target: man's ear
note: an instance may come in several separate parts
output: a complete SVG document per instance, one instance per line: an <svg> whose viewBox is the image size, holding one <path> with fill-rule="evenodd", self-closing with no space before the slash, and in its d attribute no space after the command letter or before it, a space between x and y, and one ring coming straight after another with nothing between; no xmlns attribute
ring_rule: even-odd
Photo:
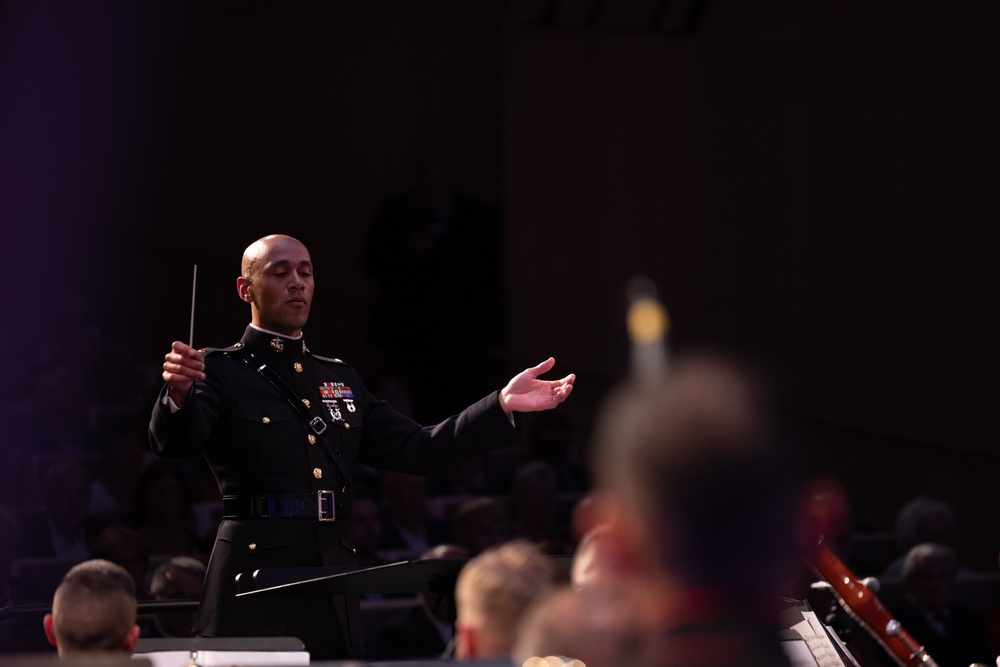
<svg viewBox="0 0 1000 667"><path fill-rule="evenodd" d="M138 625L134 625L126 636L123 646L123 650L130 655L134 653L135 647L140 635L140 629Z"/></svg>
<svg viewBox="0 0 1000 667"><path fill-rule="evenodd" d="M52 646L57 647L57 643L54 630L54 622L52 614L48 612L43 619L43 625L46 636L49 642Z"/></svg>
<svg viewBox="0 0 1000 667"><path fill-rule="evenodd" d="M251 288L250 280L242 276L237 278L236 285L240 299L248 303L252 303Z"/></svg>
<svg viewBox="0 0 1000 667"><path fill-rule="evenodd" d="M456 644L455 645L455 657L459 660L467 660L475 658L477 654L475 632L474 628L466 622L458 620L455 625Z"/></svg>

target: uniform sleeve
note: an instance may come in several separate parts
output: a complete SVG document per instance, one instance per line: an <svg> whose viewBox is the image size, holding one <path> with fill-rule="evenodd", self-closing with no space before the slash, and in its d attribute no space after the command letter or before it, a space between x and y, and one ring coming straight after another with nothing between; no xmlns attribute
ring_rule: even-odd
<svg viewBox="0 0 1000 667"><path fill-rule="evenodd" d="M164 399L167 392L167 385L162 388L153 408L149 429L150 444L153 452L162 458L177 458L192 457L202 453L210 441L218 420L219 408L219 394L210 377L204 382L195 382L193 395L182 409L173 411Z"/></svg>
<svg viewBox="0 0 1000 667"><path fill-rule="evenodd" d="M500 406L498 392L493 392L461 412L433 426L422 426L395 411L384 402L366 394L367 410L360 453L361 463L377 468L422 475L429 475L452 468L472 458L513 443L523 435L523 429L517 415L513 427Z"/></svg>

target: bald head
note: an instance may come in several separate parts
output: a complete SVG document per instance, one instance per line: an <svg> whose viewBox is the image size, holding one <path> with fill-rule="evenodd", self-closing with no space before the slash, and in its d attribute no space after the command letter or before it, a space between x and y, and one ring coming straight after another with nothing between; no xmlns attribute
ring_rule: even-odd
<svg viewBox="0 0 1000 667"><path fill-rule="evenodd" d="M308 319L313 292L313 267L308 250L301 242L291 236L276 234L260 238L245 249L241 264L241 275L237 280L237 287L240 298L251 305L252 323L261 328L288 336L298 336Z"/></svg>
<svg viewBox="0 0 1000 667"><path fill-rule="evenodd" d="M136 623L137 607L134 582L126 570L110 561L95 559L78 564L67 573L55 593L51 613L45 617L44 626L51 642L56 645L60 656L88 652L109 652L132 653L139 631Z"/></svg>
<svg viewBox="0 0 1000 667"><path fill-rule="evenodd" d="M244 251L241 263L241 276L251 278L255 272L266 259L271 251L276 247L283 244L293 244L299 246L308 253L304 245L293 237L281 234L272 234L254 241Z"/></svg>

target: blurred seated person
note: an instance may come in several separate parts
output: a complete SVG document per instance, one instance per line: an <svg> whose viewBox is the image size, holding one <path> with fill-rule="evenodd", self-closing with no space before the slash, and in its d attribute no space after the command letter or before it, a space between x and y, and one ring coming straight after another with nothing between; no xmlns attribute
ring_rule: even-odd
<svg viewBox="0 0 1000 667"><path fill-rule="evenodd" d="M541 461L531 461L517 468L511 484L510 497L512 536L547 545L546 550L552 553L570 553L572 540L568 519L560 514L558 476L555 469L551 464Z"/></svg>
<svg viewBox="0 0 1000 667"><path fill-rule="evenodd" d="M91 478L85 466L77 460L71 458L54 461L45 471L42 478L41 494L45 509L44 518L35 516L21 526L21 538L18 555L22 558L57 557L82 561L89 557L89 542L92 536L88 534L89 526L86 522L89 509Z"/></svg>
<svg viewBox="0 0 1000 667"><path fill-rule="evenodd" d="M383 524L383 549L410 553L414 558L435 545L451 542L451 535L447 523L429 515L427 506L428 486L428 478L391 471L385 471L382 477L381 491L385 504L385 510Z"/></svg>
<svg viewBox="0 0 1000 667"><path fill-rule="evenodd" d="M101 457L101 465L92 482L90 510L91 514L102 514L107 516L111 522L126 522L131 516L136 488L144 465L154 458L148 447L146 439L147 421L134 418L109 419L97 429L95 440Z"/></svg>
<svg viewBox="0 0 1000 667"><path fill-rule="evenodd" d="M505 311L503 244L503 219L498 207L462 194L454 181L455 171L450 159L440 154L427 156L415 165L413 189L382 200L362 248L361 267L377 284L371 311L368 338L385 353L386 360L408 386L420 389L413 392L415 418L420 423L434 423L487 394L500 378L497 360L489 352L503 345Z"/></svg>
<svg viewBox="0 0 1000 667"><path fill-rule="evenodd" d="M176 556L156 567L151 580L150 591L155 600L200 600L204 584L206 569L205 564L198 559L188 556ZM143 636L156 637L191 637L197 612L195 608L190 611L159 613L155 615L153 627Z"/></svg>
<svg viewBox="0 0 1000 667"><path fill-rule="evenodd" d="M958 570L956 554L953 549L942 544L924 543L912 547L904 559L902 578L904 597L892 610L896 618L911 635L924 646L928 653L940 667L967 667L973 663L992 665L996 659L996 651L989 644L986 618L955 601L955 583Z"/></svg>
<svg viewBox="0 0 1000 667"><path fill-rule="evenodd" d="M382 537L383 533L382 516L377 497L365 486L356 486L352 491L352 505L349 521L355 552L355 557L358 565L367 566L380 565L386 563L378 555L383 543Z"/></svg>
<svg viewBox="0 0 1000 667"><path fill-rule="evenodd" d="M197 556L203 553L192 508L191 487L170 461L157 460L144 470L137 484L134 503L136 530L147 543L152 554L187 555Z"/></svg>
<svg viewBox="0 0 1000 667"><path fill-rule="evenodd" d="M148 544L137 531L123 524L113 524L106 527L95 539L90 552L90 558L107 560L123 567L130 574L136 587L137 600L145 600L150 598L149 582L150 554Z"/></svg>
<svg viewBox="0 0 1000 667"><path fill-rule="evenodd" d="M555 587L558 573L552 559L541 552L536 545L524 540L516 540L486 550L468 562L459 574L455 591L457 615L455 629L455 655L458 660L473 660L504 657L511 654L523 614L535 602Z"/></svg>
<svg viewBox="0 0 1000 667"><path fill-rule="evenodd" d="M904 505L898 513L894 529L897 546L900 555L888 565L884 574L888 576L902 576L903 563L911 548L919 544L932 543L953 547L956 519L953 508L945 501L925 496L918 496Z"/></svg>
<svg viewBox="0 0 1000 667"><path fill-rule="evenodd" d="M467 550L469 557L475 557L487 548L501 544L511 538L511 530L506 507L502 501L493 497L483 496L468 500L458 507L453 518L454 531L457 543Z"/></svg>
<svg viewBox="0 0 1000 667"><path fill-rule="evenodd" d="M123 568L105 560L88 560L77 565L68 572L54 594L51 613L45 615L43 622L44 630L51 644L56 647L60 658L91 653L105 653L132 654L139 635L139 628L136 624L137 608L134 585L130 576Z"/></svg>
<svg viewBox="0 0 1000 667"><path fill-rule="evenodd" d="M393 660L441 657L453 638L452 604L448 598L433 592L422 592L420 596L421 604L411 607L388 621L378 634L370 652L372 658L380 660ZM434 547L421 555L421 560L463 560L469 557L464 549L456 545L443 544Z"/></svg>

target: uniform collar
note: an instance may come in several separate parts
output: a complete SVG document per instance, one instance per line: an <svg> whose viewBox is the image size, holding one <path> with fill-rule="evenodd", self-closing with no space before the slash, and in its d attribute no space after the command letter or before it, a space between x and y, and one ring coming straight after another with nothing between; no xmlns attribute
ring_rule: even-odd
<svg viewBox="0 0 1000 667"><path fill-rule="evenodd" d="M296 358L304 356L309 352L302 335L295 338L286 336L249 325L245 331L241 340L241 344L255 351L277 355L287 358Z"/></svg>

